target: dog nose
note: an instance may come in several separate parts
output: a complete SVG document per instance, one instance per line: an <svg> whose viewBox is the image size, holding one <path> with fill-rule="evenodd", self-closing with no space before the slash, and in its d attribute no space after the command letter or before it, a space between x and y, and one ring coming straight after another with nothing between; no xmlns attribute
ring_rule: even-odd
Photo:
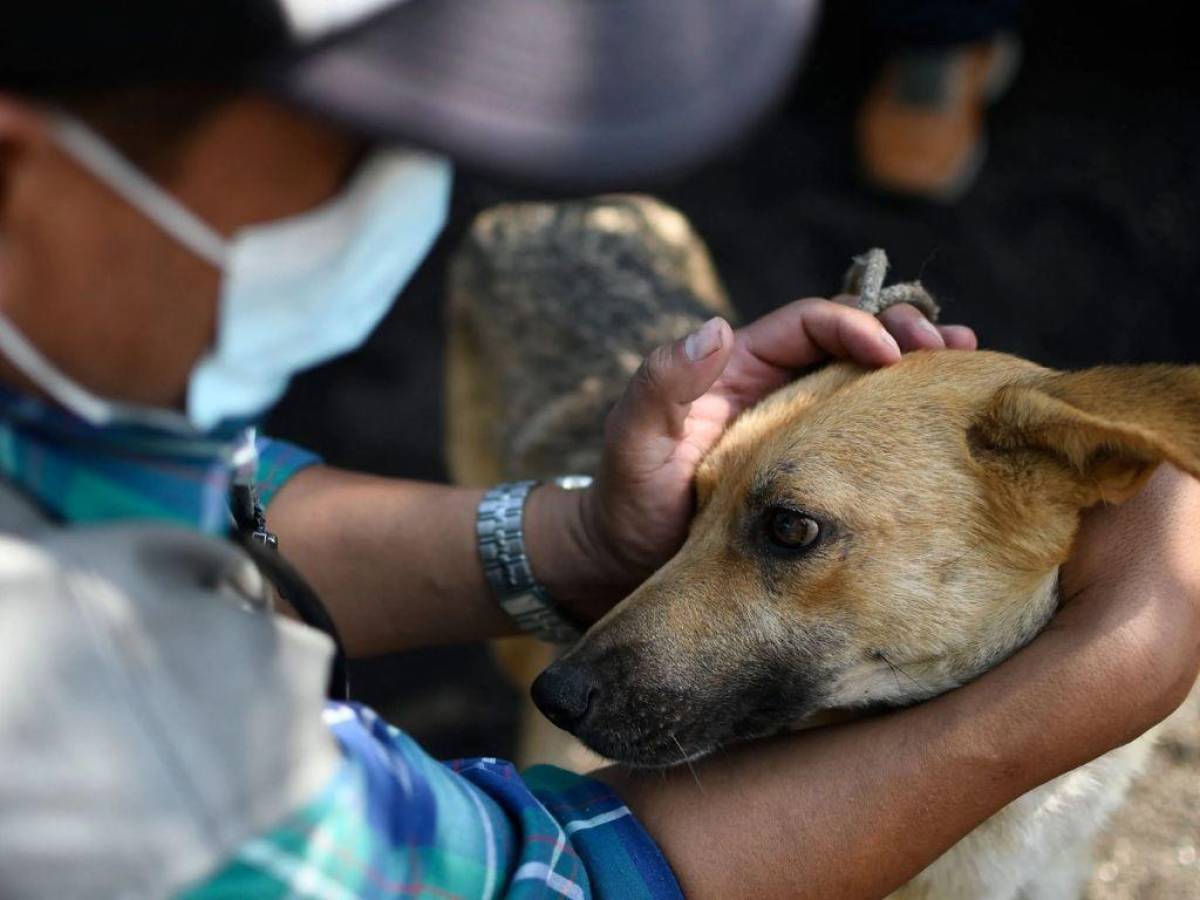
<svg viewBox="0 0 1200 900"><path fill-rule="evenodd" d="M540 674L532 684L531 693L534 703L550 721L564 730L573 731L584 719L598 691L598 684L588 668L568 663L556 662Z"/></svg>

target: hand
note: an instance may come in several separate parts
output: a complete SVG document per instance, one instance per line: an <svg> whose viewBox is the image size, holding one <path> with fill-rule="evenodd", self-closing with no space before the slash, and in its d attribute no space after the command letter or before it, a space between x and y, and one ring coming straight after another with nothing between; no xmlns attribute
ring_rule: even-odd
<svg viewBox="0 0 1200 900"><path fill-rule="evenodd" d="M1114 689L1108 697L1096 697L1107 722L1122 730L1113 738L1116 744L1130 740L1169 714L1182 702L1195 682L1200 664L1200 556L1195 551L1195 536L1200 526L1200 483L1166 463L1160 467L1137 495L1119 506L1098 505L1085 513L1070 559L1062 567L1061 583L1063 606L1046 630L1108 645L1105 679Z"/></svg>
<svg viewBox="0 0 1200 900"><path fill-rule="evenodd" d="M1044 633L1009 659L967 685L915 706L833 727L817 728L731 747L691 765L664 772L639 772L610 768L593 774L613 785L668 858L688 897L756 896L869 898L890 895L974 828L1027 791L1132 740L1172 711L1185 697L1200 667L1200 554L1195 553L1195 535L1200 526L1200 483L1164 465L1139 494L1119 507L1097 507L1086 514L1072 556L1063 569L1064 606ZM760 865L767 856L779 864Z"/></svg>
<svg viewBox="0 0 1200 900"><path fill-rule="evenodd" d="M970 329L960 326L933 327L912 305L890 307L879 319L853 307L855 297L840 297L833 301L812 298L796 301L735 332L721 318L714 319L683 340L656 349L649 355L607 420L605 452L597 485L583 497L584 522L596 551L608 558L630 588L672 556L683 542L692 510L692 481L699 462L738 414L795 377L798 371L835 356L873 367L894 363L903 352L920 349L975 349L977 339Z"/></svg>

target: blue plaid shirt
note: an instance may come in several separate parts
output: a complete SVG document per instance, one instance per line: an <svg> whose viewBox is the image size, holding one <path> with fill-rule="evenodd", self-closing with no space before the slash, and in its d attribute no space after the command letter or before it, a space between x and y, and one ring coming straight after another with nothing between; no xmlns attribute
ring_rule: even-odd
<svg viewBox="0 0 1200 900"><path fill-rule="evenodd" d="M612 790L600 782L547 766L518 773L511 764L491 757L438 763L408 737L359 704L329 703L324 716L343 753L342 765L320 794L269 832L246 841L220 871L182 894L190 900L252 900L256 898L513 897L620 898L681 898L675 879L660 851ZM228 528L227 496L232 477L231 460L243 433L233 430L199 439L183 439L137 428L96 429L42 402L0 389L0 476L24 491L54 517L70 525L134 519L166 520L218 535ZM257 439L259 494L267 503L290 476L320 459L285 442Z"/></svg>

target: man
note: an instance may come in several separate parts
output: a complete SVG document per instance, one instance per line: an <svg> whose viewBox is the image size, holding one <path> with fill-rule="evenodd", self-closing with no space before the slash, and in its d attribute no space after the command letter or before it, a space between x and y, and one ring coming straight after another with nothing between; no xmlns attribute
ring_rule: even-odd
<svg viewBox="0 0 1200 900"><path fill-rule="evenodd" d="M967 4L944 0L873 0L867 10L871 28L887 52L885 62L867 93L856 117L856 143L863 176L872 186L892 193L943 202L955 201L970 188L982 168L986 147L985 122L987 107L1005 93L1019 66L1020 45L1013 33L1020 8L1020 0L988 0Z"/></svg>
<svg viewBox="0 0 1200 900"><path fill-rule="evenodd" d="M483 759L440 765L361 706L321 701L332 643L314 629L271 615L264 577L231 542L227 495L255 478L281 549L321 593L349 652L362 654L514 633L514 620L544 630L593 620L675 550L686 530L693 467L735 414L800 369L832 354L885 366L907 348L975 345L965 328L930 329L912 308L895 307L883 322L827 300L799 300L735 334L720 320L651 355L612 416L603 477L589 490L508 488L484 503L479 492L332 471L297 449L247 438L245 425L276 398L296 369L356 345L427 250L443 214L449 171L442 158L395 145L401 139L510 172L565 184L633 179L692 161L742 127L781 81L809 18L795 3L547 3L543 0L207 3L134 4L115 30L101 12L44 8L6 27L0 77L0 613L5 687L0 704L0 887L5 896L520 896L873 897L903 883L983 819L1028 789L1132 738L1179 704L1200 665L1200 570L1185 537L1200 520L1200 488L1167 470L1135 502L1090 517L1063 585L1070 602L1044 637L976 683L919 707L865 722L746 746L699 764L704 790L678 777L606 771L590 779ZM509 618L485 576L476 539L497 537L483 506L515 520L531 569L501 553L500 565L533 605ZM316 622L310 590L269 550L250 551L294 605ZM235 517L248 549L271 542L251 503ZM237 76L217 90L193 82L216 65Z"/></svg>

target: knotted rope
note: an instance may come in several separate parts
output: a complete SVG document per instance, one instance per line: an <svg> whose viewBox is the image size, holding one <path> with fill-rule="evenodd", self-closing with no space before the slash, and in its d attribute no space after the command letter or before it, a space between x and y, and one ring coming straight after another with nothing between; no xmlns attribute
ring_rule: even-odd
<svg viewBox="0 0 1200 900"><path fill-rule="evenodd" d="M858 308L876 316L896 304L907 303L917 307L932 323L938 320L940 307L919 280L904 282L886 287L882 286L890 265L885 251L879 248L873 248L861 255L853 257L853 261L845 276L842 292L859 296Z"/></svg>

